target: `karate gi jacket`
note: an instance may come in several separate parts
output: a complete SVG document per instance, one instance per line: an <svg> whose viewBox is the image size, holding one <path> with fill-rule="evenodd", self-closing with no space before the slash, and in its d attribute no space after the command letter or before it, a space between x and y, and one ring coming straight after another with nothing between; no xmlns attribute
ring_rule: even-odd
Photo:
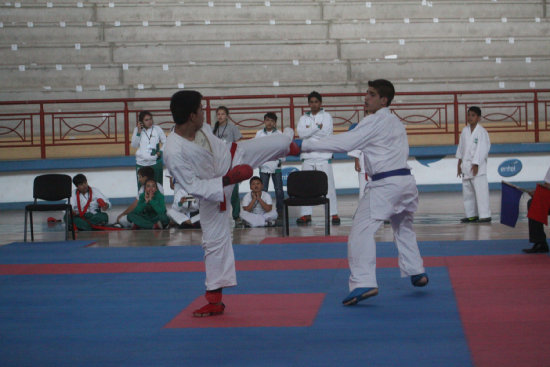
<svg viewBox="0 0 550 367"><path fill-rule="evenodd" d="M365 170L369 177L379 173L406 168L410 168L407 163L409 148L406 131L401 121L386 108L382 108L375 113L366 117L352 130L315 141L310 140L302 142L302 151L348 152L359 149L363 154ZM375 181L367 181L367 192L370 199L370 212L373 219L386 220L393 215L405 211L416 212L418 202L418 193L415 180L411 174L406 176L394 176Z"/></svg>
<svg viewBox="0 0 550 367"><path fill-rule="evenodd" d="M472 133L469 125L462 130L455 158L462 159L461 168L464 179L471 179L474 177L472 173L472 165L477 164L478 166L478 176L485 175L487 174L487 162L489 151L491 146L489 136L485 128L478 123Z"/></svg>

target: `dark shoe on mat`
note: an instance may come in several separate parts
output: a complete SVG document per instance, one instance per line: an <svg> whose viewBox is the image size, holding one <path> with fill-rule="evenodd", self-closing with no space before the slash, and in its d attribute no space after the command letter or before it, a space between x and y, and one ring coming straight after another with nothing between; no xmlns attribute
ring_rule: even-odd
<svg viewBox="0 0 550 367"><path fill-rule="evenodd" d="M476 221L479 223L489 223L493 220L492 219L491 217L488 217L484 218L480 218Z"/></svg>
<svg viewBox="0 0 550 367"><path fill-rule="evenodd" d="M303 216L298 218L296 221L297 224L304 224L311 223L312 219L311 220L311 215L305 215Z"/></svg>
<svg viewBox="0 0 550 367"><path fill-rule="evenodd" d="M419 274L411 276L411 282L413 286L418 287L423 287L427 285L429 281L428 275L426 273L422 273L420 274Z"/></svg>
<svg viewBox="0 0 550 367"><path fill-rule="evenodd" d="M523 249L522 251L525 253L547 253L549 252L549 248L547 243L545 242L538 242L534 244L532 248Z"/></svg>
<svg viewBox="0 0 550 367"><path fill-rule="evenodd" d="M461 219L460 222L463 223L474 223L478 221L479 219L479 217L475 216L473 217L466 217Z"/></svg>

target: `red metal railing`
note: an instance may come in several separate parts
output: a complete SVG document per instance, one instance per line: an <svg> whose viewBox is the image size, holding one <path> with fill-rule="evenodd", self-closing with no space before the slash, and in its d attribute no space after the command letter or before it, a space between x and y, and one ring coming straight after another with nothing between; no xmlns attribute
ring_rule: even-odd
<svg viewBox="0 0 550 367"><path fill-rule="evenodd" d="M13 148L39 148L41 158L47 158L49 147L108 145L124 146L124 155L130 155L130 139L139 111L146 109L153 113L156 123L168 132L173 124L169 108L169 98L91 99L79 100L0 101L0 159L5 159L7 150ZM482 108L484 125L492 135L499 134L512 142L531 142L550 141L550 89L434 92L418 92L398 93L390 109L407 125L408 133L411 139L418 138L422 145L439 145L458 144L460 124L465 122L468 106L477 105ZM249 137L263 125L263 115L267 112L274 112L278 115L280 127L295 127L299 118L308 108L305 94L287 94L283 95L241 95L204 98L207 123L212 124L215 120L215 108L225 104L230 110L230 119ZM323 94L323 106L333 117L336 132L347 130L351 124L361 121L364 114L363 93L358 93Z"/></svg>

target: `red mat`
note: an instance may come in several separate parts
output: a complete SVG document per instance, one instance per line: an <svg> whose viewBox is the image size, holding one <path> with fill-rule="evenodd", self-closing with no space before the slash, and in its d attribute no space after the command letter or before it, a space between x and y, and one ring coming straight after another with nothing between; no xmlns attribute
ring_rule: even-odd
<svg viewBox="0 0 550 367"><path fill-rule="evenodd" d="M202 328L235 327L304 327L311 326L325 297L325 293L314 293L310 294L244 294L224 295L222 299L227 308L222 316L215 316L203 318L194 318L191 313L206 303L204 297L200 296L168 323L164 328Z"/></svg>
<svg viewBox="0 0 550 367"><path fill-rule="evenodd" d="M475 365L477 367L487 367L550 366L550 348L546 345L550 337L550 257L545 255L512 255L496 256L447 257L447 263L461 318Z"/></svg>

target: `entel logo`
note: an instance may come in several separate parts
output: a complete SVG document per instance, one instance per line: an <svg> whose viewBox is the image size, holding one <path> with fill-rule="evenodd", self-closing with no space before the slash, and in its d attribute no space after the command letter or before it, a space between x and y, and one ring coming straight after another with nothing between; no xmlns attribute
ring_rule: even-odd
<svg viewBox="0 0 550 367"><path fill-rule="evenodd" d="M511 177L517 175L522 169L522 164L520 160L518 159L511 159L503 162L499 165L498 169L498 173L503 177Z"/></svg>
<svg viewBox="0 0 550 367"><path fill-rule="evenodd" d="M292 167L286 167L288 168L283 168L281 172L282 174L282 178L283 186L287 186L287 182L288 176L291 172L298 171L298 168Z"/></svg>

